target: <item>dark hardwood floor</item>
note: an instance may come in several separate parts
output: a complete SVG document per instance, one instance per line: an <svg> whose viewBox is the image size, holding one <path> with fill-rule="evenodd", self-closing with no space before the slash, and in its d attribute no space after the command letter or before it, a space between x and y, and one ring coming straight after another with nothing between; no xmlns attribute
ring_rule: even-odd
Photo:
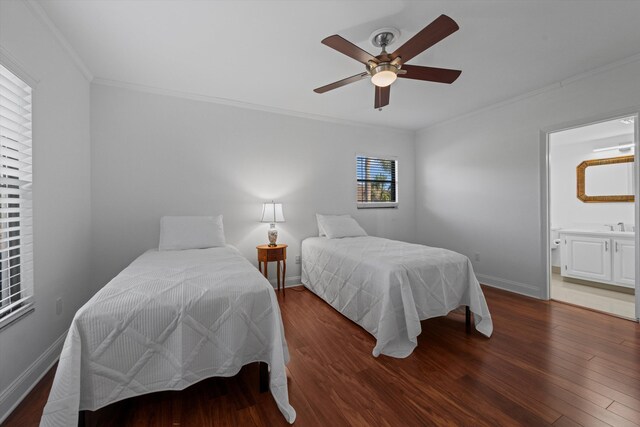
<svg viewBox="0 0 640 427"><path fill-rule="evenodd" d="M423 331L419 338L419 346L408 359L373 358L374 339L310 292L302 289L288 290L281 307L291 358L288 368L290 401L298 413L296 426L409 426L442 425L491 426L506 425L553 426L640 426L640 327L636 323L560 303L540 301L485 287L485 292L494 322L494 335L488 340L475 331L468 336L464 330L464 312L422 322ZM258 388L258 364L246 366L236 377L206 380L182 392L162 392L123 401L89 414L88 426L277 426L286 424L269 393L260 394ZM6 421L4 427L37 425L53 378L51 371Z"/></svg>

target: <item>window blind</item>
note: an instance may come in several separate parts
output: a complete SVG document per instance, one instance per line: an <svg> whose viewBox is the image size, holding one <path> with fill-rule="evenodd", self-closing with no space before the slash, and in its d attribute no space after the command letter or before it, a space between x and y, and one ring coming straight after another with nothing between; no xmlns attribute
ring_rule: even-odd
<svg viewBox="0 0 640 427"><path fill-rule="evenodd" d="M358 207L397 207L397 161L394 159L387 159L363 156L356 156L357 186L357 201Z"/></svg>
<svg viewBox="0 0 640 427"><path fill-rule="evenodd" d="M33 302L33 243L32 210L32 88L0 63L0 328L11 322L21 315L31 310Z"/></svg>

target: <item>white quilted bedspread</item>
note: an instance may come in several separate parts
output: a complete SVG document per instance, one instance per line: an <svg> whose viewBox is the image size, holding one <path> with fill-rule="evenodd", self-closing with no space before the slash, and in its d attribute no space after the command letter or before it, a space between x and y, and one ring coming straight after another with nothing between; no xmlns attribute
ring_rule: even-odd
<svg viewBox="0 0 640 427"><path fill-rule="evenodd" d="M462 305L468 305L473 313L476 330L489 337L493 330L492 320L481 288L468 258L454 251L368 236L337 239L314 237L305 239L302 244L302 283L341 313L373 335L378 340L372 354L376 357L381 354L401 358L409 356L417 345L417 337L421 332L420 320L445 315Z"/></svg>
<svg viewBox="0 0 640 427"><path fill-rule="evenodd" d="M292 424L297 414L289 403L285 365L289 357L278 304L272 285L233 247L207 249L159 252L154 249L143 254L104 287L76 313L64 344L53 385L40 426L77 426L78 410L95 410L122 399L162 390L181 390L203 379L216 376L233 376L246 364L262 360L270 366L270 390L285 419Z"/></svg>

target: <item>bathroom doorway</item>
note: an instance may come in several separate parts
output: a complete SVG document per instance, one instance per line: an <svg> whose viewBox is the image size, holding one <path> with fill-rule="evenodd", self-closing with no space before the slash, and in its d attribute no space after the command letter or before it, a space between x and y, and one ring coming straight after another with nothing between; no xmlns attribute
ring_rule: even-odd
<svg viewBox="0 0 640 427"><path fill-rule="evenodd" d="M636 278L637 265L636 246L637 215L635 199L638 193L635 151L637 140L638 114L597 122L548 133L548 218L550 275L549 280L549 295L551 299L633 320L637 319Z"/></svg>

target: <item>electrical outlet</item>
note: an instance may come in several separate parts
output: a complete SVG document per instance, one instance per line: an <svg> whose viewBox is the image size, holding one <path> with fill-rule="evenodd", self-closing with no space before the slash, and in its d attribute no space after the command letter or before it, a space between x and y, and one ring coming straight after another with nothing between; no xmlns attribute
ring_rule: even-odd
<svg viewBox="0 0 640 427"><path fill-rule="evenodd" d="M62 314L63 307L63 303L62 298L57 298L56 301L56 315L58 315Z"/></svg>
<svg viewBox="0 0 640 427"><path fill-rule="evenodd" d="M295 258L295 262L296 264L300 264L301 262L301 257L300 255L296 255Z"/></svg>
<svg viewBox="0 0 640 427"><path fill-rule="evenodd" d="M480 260L480 254L476 252L474 255L474 260L477 262L481 261Z"/></svg>

